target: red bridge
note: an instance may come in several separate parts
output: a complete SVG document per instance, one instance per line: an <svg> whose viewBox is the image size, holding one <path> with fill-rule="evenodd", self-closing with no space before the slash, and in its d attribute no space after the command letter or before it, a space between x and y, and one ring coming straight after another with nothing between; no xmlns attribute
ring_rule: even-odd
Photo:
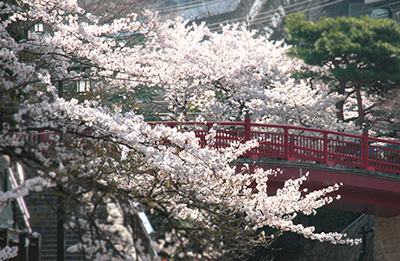
<svg viewBox="0 0 400 261"><path fill-rule="evenodd" d="M254 139L258 141L259 145L252 149L234 164L239 165L247 163L253 168L257 166L269 169L283 169L284 173L270 179L269 188L272 192L282 185L284 181L290 178L297 178L309 172L309 176L305 186L313 190L337 183L344 183L337 193L341 195L341 200L333 202L330 206L339 209L387 217L400 215L400 142L370 137L365 129L362 135L357 135L311 128L283 125L252 123L249 118L242 122L153 122L149 124L162 124L178 128L182 131L194 131L203 146L207 143L206 137L212 127L216 131L215 142L212 147L221 148L229 146L231 142L236 141L244 142Z"/></svg>

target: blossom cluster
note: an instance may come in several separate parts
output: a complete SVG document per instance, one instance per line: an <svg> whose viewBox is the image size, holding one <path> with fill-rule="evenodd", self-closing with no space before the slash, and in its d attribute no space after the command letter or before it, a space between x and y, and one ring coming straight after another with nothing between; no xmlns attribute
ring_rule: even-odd
<svg viewBox="0 0 400 261"><path fill-rule="evenodd" d="M0 260L8 260L17 256L18 248L19 247L15 246L12 247L7 246L0 250Z"/></svg>
<svg viewBox="0 0 400 261"><path fill-rule="evenodd" d="M327 86L315 80L309 82L293 79L294 73L307 66L300 60L290 58L284 54L288 48L283 41L273 42L268 40L268 36L256 35L256 31L249 31L236 25L226 25L220 33L211 32L205 25L190 25L178 18L168 29L157 33L157 39L160 44L160 48L156 54L156 67L162 69L158 74L159 82L164 88L165 92L162 98L168 101L168 108L174 120L179 115L183 115L184 120L192 119L200 115L207 120L219 120L224 121L243 120L246 113L250 113L254 122L296 125L353 132L355 128L350 124L337 122L335 104L338 100L344 98L329 91Z"/></svg>

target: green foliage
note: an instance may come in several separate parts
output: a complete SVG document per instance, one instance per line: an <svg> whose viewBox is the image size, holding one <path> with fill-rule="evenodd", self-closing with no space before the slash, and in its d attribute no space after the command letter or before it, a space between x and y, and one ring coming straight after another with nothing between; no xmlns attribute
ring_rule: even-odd
<svg viewBox="0 0 400 261"><path fill-rule="evenodd" d="M287 22L286 29L288 33L288 43L293 45L288 52L289 55L302 59L309 65L328 66L329 70L336 79L345 78L353 82L360 81L364 83L379 82L400 82L400 30L394 20L386 19L372 19L366 16L360 18L350 17L340 17L336 19L329 18L325 18L316 23L310 21L306 21L304 14L294 14L287 17Z"/></svg>
<svg viewBox="0 0 400 261"><path fill-rule="evenodd" d="M395 21L388 19L372 19L365 15L360 18L351 17L325 18L316 23L306 20L304 14L291 14L286 19L286 30L288 34L287 42L293 46L286 52L289 56L301 59L308 65L318 66L322 69L316 73L304 71L296 74L299 78L315 77L330 85L332 89L347 98L350 94L355 93L357 98L358 114L358 124L363 124L366 110L363 105L362 98L363 94L385 97L391 91L398 88L400 84L400 30ZM337 116L339 120L345 120L343 112L344 100L335 104L338 111ZM319 77L317 75L325 70L327 71ZM332 84L335 80L336 84Z"/></svg>

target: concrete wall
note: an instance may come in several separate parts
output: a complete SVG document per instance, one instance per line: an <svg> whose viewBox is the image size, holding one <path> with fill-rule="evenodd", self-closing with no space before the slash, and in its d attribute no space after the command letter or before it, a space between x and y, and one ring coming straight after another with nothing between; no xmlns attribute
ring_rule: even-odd
<svg viewBox="0 0 400 261"><path fill-rule="evenodd" d="M400 260L400 216L396 216L388 218L382 217L375 217L374 244L374 261L395 261Z"/></svg>

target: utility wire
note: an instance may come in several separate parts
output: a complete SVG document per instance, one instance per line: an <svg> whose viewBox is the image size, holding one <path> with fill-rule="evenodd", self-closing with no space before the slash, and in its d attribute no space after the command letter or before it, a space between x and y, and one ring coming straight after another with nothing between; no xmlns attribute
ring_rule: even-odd
<svg viewBox="0 0 400 261"><path fill-rule="evenodd" d="M297 12L299 13L304 12L309 12L316 9L325 7L336 4L345 0L338 0L331 2L328 2L332 0L325 0L317 2L314 0L305 0L307 1L299 2L280 7L257 14L255 19L249 25L256 25L272 21L272 19L277 16L275 14L283 9L285 13L281 18L285 17L289 14ZM215 3L221 2L227 0L216 0L204 3L203 0L197 0L185 3L184 3L170 7L161 8L156 11L165 12L170 11L170 12L188 9L205 5ZM248 15L240 17L231 19L220 22L208 24L207 25L211 30L216 31L221 31L223 28L211 29L214 27L218 27L222 24L227 24L229 23L247 21ZM400 1L396 1L396 2L385 4L378 6L371 7L354 13L355 15L370 11L377 8L389 6L395 4L400 3ZM309 3L307 7L303 6ZM267 15L268 16L259 17L263 15Z"/></svg>
<svg viewBox="0 0 400 261"><path fill-rule="evenodd" d="M163 12L169 11L171 12L175 11L188 9L205 5L213 3L219 3L217 2L227 1L225 0L216 0L204 3L203 2L202 0L196 0L186 3L180 4L173 6L162 8L157 9L156 11ZM307 0L307 1L295 3L283 7L286 8L291 8L299 5L303 5L306 3L316 1L314 0ZM246 16L242 17L241 17L228 20L224 21L224 23L228 23L237 21L244 20L248 17ZM280 10L280 8L276 8L276 9L265 11L267 12L259 13L258 15L266 14L275 12ZM218 25L219 25L219 23L215 23L213 24L209 24L209 26ZM330 0L326 0L324 1L328 1Z"/></svg>
<svg viewBox="0 0 400 261"><path fill-rule="evenodd" d="M157 11L162 12L173 12L182 10L189 9L206 5L220 2L224 2L227 0L215 0L207 2L205 2L205 3L201 0L197 1L194 1L177 5L172 6L163 8L157 9ZM191 5L186 5L189 4Z"/></svg>
<svg viewBox="0 0 400 261"><path fill-rule="evenodd" d="M366 12L371 11L375 9L392 5L398 3L400 3L400 1L399 1L388 4L386 4L379 6L372 7L356 12L354 12L353 15L356 15L361 14ZM310 8L309 8L304 12L307 12L320 8L326 7L340 2L345 0L336 0L336 1L328 3L322 5L314 6ZM271 17L266 17L255 19L257 22L255 23L250 24L253 25L254 25L262 23L268 21L272 21L270 20L274 17L269 16ZM300 12L304 10L301 10L295 9L296 10L292 10L284 13L290 14L296 12ZM288 15L283 15L282 18L287 16ZM326 0L328 1L330 0Z"/></svg>
<svg viewBox="0 0 400 261"><path fill-rule="evenodd" d="M315 1L313 0L309 0L304 2L283 6L285 13L281 18L285 17L289 14L297 12L300 13L304 12L309 12L316 9L325 7L336 4L345 0L337 0L332 2L326 3L331 0L322 1L310 6L305 8L299 5L306 4L304 3ZM353 13L353 15L361 14L379 8L385 7L399 3L400 1L393 2L372 7ZM249 25L254 25L261 24L266 22L270 22L276 15L269 15L269 16L257 18L253 20L253 22ZM243 21L248 17L241 17L221 22L225 24L227 23ZM259 16L262 14L275 13L282 9L277 7L276 9L270 10L256 15ZM218 26L222 23L214 23L206 25L212 30L212 27ZM294 7L298 6L297 8L290 10L286 10ZM222 29L220 28L213 31L221 31ZM325 4L320 5L324 2Z"/></svg>
<svg viewBox="0 0 400 261"><path fill-rule="evenodd" d="M343 1L345 0L338 0L328 3L322 5L314 6L307 8L305 12L308 12L316 9L321 8L338 3ZM250 25L254 25L266 22L266 21L270 21L273 17L273 16L271 17L259 18L256 23L253 23ZM301 12L305 10L303 9L297 9L293 10L289 11L291 12L287 12L287 14L293 14L291 13ZM286 17L288 15L285 14L282 18ZM327 1L323 1L323 2L327 2L331 0L325 0ZM319 2L318 4L320 4Z"/></svg>
<svg viewBox="0 0 400 261"><path fill-rule="evenodd" d="M299 5L304 5L311 2L316 1L314 0L307 0L307 1L291 4L286 6L282 6L285 11L285 13L292 13L296 11L302 11L309 8L305 8ZM260 18L257 18L253 21L258 21L262 19L264 19L267 21L271 20L271 19L276 16L274 14L279 11L282 10L282 7L280 7L260 13L256 16L259 16L265 14L272 14L268 16ZM223 23L239 22L247 19L247 15L242 17L236 18L224 21ZM206 26L210 27L214 26L218 26L222 23L213 23ZM293 11L291 11L293 10L289 11L285 9L290 9L295 7L299 7ZM325 0L321 2L323 3L331 0ZM339 1L336 1L331 4L333 4ZM344 0L341 0L338 2L342 1ZM320 1L319 4L321 3Z"/></svg>
<svg viewBox="0 0 400 261"><path fill-rule="evenodd" d="M193 5L200 3L202 3L202 0L193 0L195 1L173 5L166 6L158 8L155 8L155 11L160 12L164 12L173 10L177 8L185 7L190 8L192 4Z"/></svg>

